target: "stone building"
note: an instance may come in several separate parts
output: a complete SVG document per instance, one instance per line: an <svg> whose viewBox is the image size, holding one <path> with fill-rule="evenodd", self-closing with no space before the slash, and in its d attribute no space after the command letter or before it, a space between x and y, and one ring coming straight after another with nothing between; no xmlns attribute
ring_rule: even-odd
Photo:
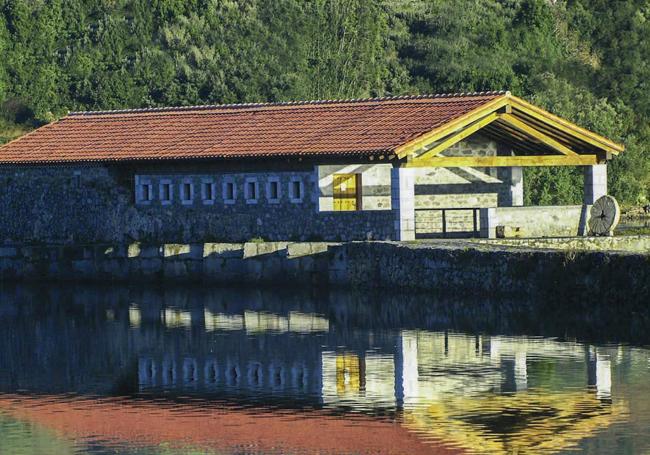
<svg viewBox="0 0 650 455"><path fill-rule="evenodd" d="M178 242L268 240L344 240L377 239L411 240L417 237L494 236L497 225L517 228L525 237L583 235L589 205L607 192L606 163L624 147L555 116L503 91L478 93L349 100L163 108L72 113L0 148L0 209L0 242ZM529 166L584 166L584 205L565 207L523 207L523 168Z"/></svg>

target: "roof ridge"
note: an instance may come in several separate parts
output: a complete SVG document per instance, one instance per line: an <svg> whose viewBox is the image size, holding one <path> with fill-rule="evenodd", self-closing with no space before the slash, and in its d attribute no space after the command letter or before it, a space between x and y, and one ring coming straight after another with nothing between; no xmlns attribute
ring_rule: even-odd
<svg viewBox="0 0 650 455"><path fill-rule="evenodd" d="M274 107L341 104L407 100L453 98L480 96L493 96L510 94L510 91L481 91L479 92L464 92L432 94L390 96L365 98L335 99L308 100L298 101L269 102L249 103L238 103L203 105L177 106L123 109L88 111L73 111L68 113L69 116L85 116L115 114L170 112L196 111L218 109L240 109L264 107Z"/></svg>

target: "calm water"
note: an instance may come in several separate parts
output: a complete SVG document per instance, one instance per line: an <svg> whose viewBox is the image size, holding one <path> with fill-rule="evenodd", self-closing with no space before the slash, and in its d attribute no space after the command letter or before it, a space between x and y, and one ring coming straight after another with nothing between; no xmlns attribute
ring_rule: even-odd
<svg viewBox="0 0 650 455"><path fill-rule="evenodd" d="M648 315L615 308L594 308L592 302L583 302L589 310L567 311L568 302L537 302L526 298L497 301L444 299L427 296L280 293L244 290L65 287L30 288L0 287L0 454L212 454L403 453L407 454L488 453L538 453L650 454L650 360Z"/></svg>

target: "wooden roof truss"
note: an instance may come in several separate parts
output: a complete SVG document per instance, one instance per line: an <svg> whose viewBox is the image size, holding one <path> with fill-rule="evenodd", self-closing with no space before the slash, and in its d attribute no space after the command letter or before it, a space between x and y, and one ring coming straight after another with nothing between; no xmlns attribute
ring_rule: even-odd
<svg viewBox="0 0 650 455"><path fill-rule="evenodd" d="M398 158L404 160L403 167L498 167L521 166L582 166L602 163L623 151L624 147L594 133L553 115L508 93L397 148L396 153ZM478 156L466 157L444 156L444 151L479 131L484 135L509 147L514 153L509 156Z"/></svg>

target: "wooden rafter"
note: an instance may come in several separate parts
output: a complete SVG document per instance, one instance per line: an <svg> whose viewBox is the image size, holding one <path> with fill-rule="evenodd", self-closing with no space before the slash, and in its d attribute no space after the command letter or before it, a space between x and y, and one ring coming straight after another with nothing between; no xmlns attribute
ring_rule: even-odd
<svg viewBox="0 0 650 455"><path fill-rule="evenodd" d="M437 155L452 146L478 131L496 120L500 118L500 114L495 112L487 116L452 135L437 145L418 156L418 159L427 159Z"/></svg>
<svg viewBox="0 0 650 455"><path fill-rule="evenodd" d="M509 125L502 122L498 122L497 124L493 125L496 129L497 125L502 132L507 133L507 135L521 142L529 142L531 139L524 134L514 128L510 127Z"/></svg>
<svg viewBox="0 0 650 455"><path fill-rule="evenodd" d="M582 128L574 124L541 109L517 97L510 95L509 100L512 104L514 109L519 110L532 117L555 128L598 148L614 154L624 151L624 147L597 134Z"/></svg>
<svg viewBox="0 0 650 455"><path fill-rule="evenodd" d="M534 138L553 149L565 155L577 155L577 153L559 142L528 125L515 117L511 114L502 114L499 118L501 121L514 127Z"/></svg>
<svg viewBox="0 0 650 455"><path fill-rule="evenodd" d="M541 143L553 150L567 156L571 156L586 152L595 153L601 158L606 156L610 153L617 154L623 151L624 147L603 137L547 112L507 93L474 110L396 148L395 153L399 159L421 153L428 159L439 154L444 150L482 128L496 123L492 116L501 111L497 120L499 128L523 143ZM530 147L517 143L515 149L530 150ZM435 144L429 151L425 149Z"/></svg>
<svg viewBox="0 0 650 455"><path fill-rule="evenodd" d="M485 136L504 145L508 147L509 151L514 152L511 154L522 154L524 155L529 154L533 154L540 150L537 150L524 144L518 144L511 142L503 136L485 131ZM508 156L512 153L506 153L504 154L496 154L499 156Z"/></svg>
<svg viewBox="0 0 650 455"><path fill-rule="evenodd" d="M433 158L424 160L416 159L402 164L403 167L411 168L424 167L530 167L553 166L584 166L598 164L600 161L596 155L577 155L548 155L526 156L498 156L476 157L453 157L437 156Z"/></svg>
<svg viewBox="0 0 650 455"><path fill-rule="evenodd" d="M567 131L559 130L554 128L548 124L519 110L515 110L514 114L521 120L547 135L553 137L557 140L566 144L575 143L579 143L584 148L593 148L590 144L581 140Z"/></svg>
<svg viewBox="0 0 650 455"><path fill-rule="evenodd" d="M494 124L489 126L483 130L486 133L492 133L500 137L502 142L511 146L513 150L521 149L526 150L535 151L539 149L539 144L533 144L530 139L516 130L509 127L505 124L495 122Z"/></svg>
<svg viewBox="0 0 650 455"><path fill-rule="evenodd" d="M539 150L539 147L522 140L523 141L517 141L507 134L504 133L493 125L491 125L482 130L482 133L496 141L501 143L509 147L515 152L528 152L528 154L533 154Z"/></svg>

